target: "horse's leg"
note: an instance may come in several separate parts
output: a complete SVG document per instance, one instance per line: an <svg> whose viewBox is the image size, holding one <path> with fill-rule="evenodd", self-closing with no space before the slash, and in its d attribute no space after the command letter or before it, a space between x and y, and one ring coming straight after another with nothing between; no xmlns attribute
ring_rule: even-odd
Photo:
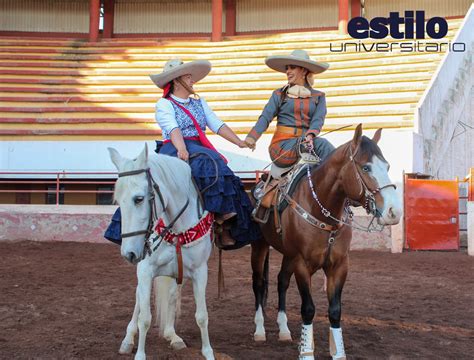
<svg viewBox="0 0 474 360"><path fill-rule="evenodd" d="M138 287L136 290L136 300L132 318L127 327L126 335L121 344L119 351L120 354L131 354L133 350L134 344L134 339L137 332L138 326L138 316L139 310Z"/></svg>
<svg viewBox="0 0 474 360"><path fill-rule="evenodd" d="M314 358L313 320L315 313L315 308L311 294L311 275L305 263L302 259L295 267L295 277L298 287L302 302L301 309L302 320L303 320L300 345L299 350L299 360L313 360Z"/></svg>
<svg viewBox="0 0 474 360"><path fill-rule="evenodd" d="M327 293L329 305L328 312L331 327L329 332L330 352L333 360L337 359L340 360L346 359L346 355L345 353L342 332L342 328L340 327L341 311L341 299L342 291L346 278L348 270L348 261L347 256L343 261L336 266L325 269L327 280Z"/></svg>
<svg viewBox="0 0 474 360"><path fill-rule="evenodd" d="M252 243L251 265L253 273L252 277L253 283L253 289L255 297L255 305L256 311L254 321L256 326L256 330L254 334L254 341L265 341L266 337L264 325L264 310L268 289L268 267L269 245L262 239Z"/></svg>
<svg viewBox="0 0 474 360"><path fill-rule="evenodd" d="M143 264L139 263L137 271L138 283L137 287L139 308L138 317L139 338L137 351L135 356L135 360L146 360L145 347L146 336L151 323L151 312L150 303L152 283L152 278L151 271L149 271L147 264Z"/></svg>
<svg viewBox="0 0 474 360"><path fill-rule="evenodd" d="M174 278L160 276L154 279L154 283L156 316L156 322L160 329L160 333L166 340L170 341L170 346L175 350L180 350L187 347L183 340L176 333L175 326L177 307L181 301L177 301L180 297L181 288L177 284Z"/></svg>
<svg viewBox="0 0 474 360"><path fill-rule="evenodd" d="M280 271L278 275L278 316L277 321L279 328L279 341L290 341L292 340L290 331L287 324L286 307L286 296L290 281L293 271L291 267L291 262L289 258L283 257Z"/></svg>
<svg viewBox="0 0 474 360"><path fill-rule="evenodd" d="M210 344L208 329L208 315L206 303L206 289L208 277L208 273L207 262L195 270L193 278L193 289L196 306L196 311L195 315L196 321L200 329L201 333L202 347L201 352L206 360L214 360L213 350Z"/></svg>

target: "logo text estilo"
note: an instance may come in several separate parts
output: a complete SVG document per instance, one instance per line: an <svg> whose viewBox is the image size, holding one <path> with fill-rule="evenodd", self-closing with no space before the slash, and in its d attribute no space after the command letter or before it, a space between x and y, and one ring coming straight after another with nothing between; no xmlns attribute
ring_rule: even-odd
<svg viewBox="0 0 474 360"><path fill-rule="evenodd" d="M351 19L348 24L348 32L350 36L356 39L383 39L389 35L395 39L425 39L425 32L430 38L437 39L443 38L448 33L448 23L444 18L438 17L433 17L425 23L425 11L405 11L403 18L398 12L390 12L388 18L380 17L376 17L369 21L365 18L361 17L356 17ZM405 24L404 32L399 29L401 24Z"/></svg>

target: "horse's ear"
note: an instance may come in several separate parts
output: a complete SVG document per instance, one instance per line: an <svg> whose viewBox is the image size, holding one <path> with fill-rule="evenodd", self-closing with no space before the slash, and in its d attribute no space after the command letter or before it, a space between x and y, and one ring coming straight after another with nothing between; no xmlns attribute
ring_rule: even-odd
<svg viewBox="0 0 474 360"><path fill-rule="evenodd" d="M372 139L375 143L378 143L381 137L382 128L378 128L380 129L377 129Z"/></svg>
<svg viewBox="0 0 474 360"><path fill-rule="evenodd" d="M361 142L362 136L362 124L358 124L358 125L355 130L354 136L352 141L353 153L355 154Z"/></svg>
<svg viewBox="0 0 474 360"><path fill-rule="evenodd" d="M111 161L113 162L119 172L122 167L124 160L117 150L114 149L109 147L108 149Z"/></svg>
<svg viewBox="0 0 474 360"><path fill-rule="evenodd" d="M143 150L140 154L137 159L138 164L142 167L145 168L148 161L148 147L146 143L145 142L145 146Z"/></svg>

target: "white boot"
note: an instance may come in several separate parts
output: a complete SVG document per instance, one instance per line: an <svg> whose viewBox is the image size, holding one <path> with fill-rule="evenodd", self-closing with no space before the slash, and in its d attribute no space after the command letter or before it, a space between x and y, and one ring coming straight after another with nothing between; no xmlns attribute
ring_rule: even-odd
<svg viewBox="0 0 474 360"><path fill-rule="evenodd" d="M299 347L299 360L314 360L314 349L313 328L313 324L307 325L302 324L301 341Z"/></svg>
<svg viewBox="0 0 474 360"><path fill-rule="evenodd" d="M345 352L343 339L342 332L342 328L334 328L330 327L329 337L330 349L330 353L332 357L333 360L346 360L346 356Z"/></svg>
<svg viewBox="0 0 474 360"><path fill-rule="evenodd" d="M279 327L279 341L292 341L291 334L287 324L287 317L285 312L283 311L279 311L278 314L277 323Z"/></svg>

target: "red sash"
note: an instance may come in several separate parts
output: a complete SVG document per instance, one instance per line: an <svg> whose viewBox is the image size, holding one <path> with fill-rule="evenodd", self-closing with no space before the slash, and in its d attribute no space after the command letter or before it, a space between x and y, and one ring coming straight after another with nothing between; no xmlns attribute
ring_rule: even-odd
<svg viewBox="0 0 474 360"><path fill-rule="evenodd" d="M194 116L193 116L189 110L184 107L172 98L168 97L167 99L171 101L175 104L189 116L193 123L198 133L199 139L199 140L203 146L214 151L218 153L225 162L226 163L228 163L228 160L221 154L217 151L217 150L208 139L204 132L203 132Z"/></svg>

